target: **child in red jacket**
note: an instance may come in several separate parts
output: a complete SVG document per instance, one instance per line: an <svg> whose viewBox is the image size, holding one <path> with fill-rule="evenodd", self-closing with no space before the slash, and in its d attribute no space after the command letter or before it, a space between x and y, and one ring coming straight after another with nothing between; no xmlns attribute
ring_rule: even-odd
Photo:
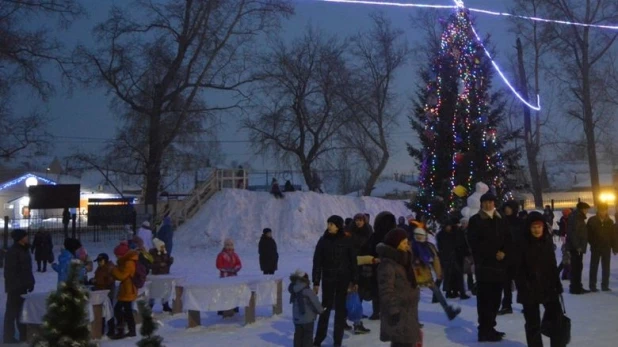
<svg viewBox="0 0 618 347"><path fill-rule="evenodd" d="M222 278L226 277L237 276L237 273L241 270L242 266L241 260L234 250L234 242L230 239L226 239L224 243L224 247L222 251L218 254L216 262L216 266L220 273L220 277Z"/></svg>
<svg viewBox="0 0 618 347"><path fill-rule="evenodd" d="M216 262L216 266L220 273L221 278L236 276L239 271L241 270L242 266L241 260L234 250L234 242L230 239L226 239L224 242L224 247L222 251L218 254ZM234 309L225 311L220 311L217 313L225 318L233 316L235 312L239 312L238 306Z"/></svg>

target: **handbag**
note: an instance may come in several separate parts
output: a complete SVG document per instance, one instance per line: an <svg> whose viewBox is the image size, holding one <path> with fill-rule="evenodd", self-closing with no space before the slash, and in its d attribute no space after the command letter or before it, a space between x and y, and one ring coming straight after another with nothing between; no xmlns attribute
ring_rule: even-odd
<svg viewBox="0 0 618 347"><path fill-rule="evenodd" d="M558 345L565 346L570 342L571 336L571 322L570 318L566 315L566 311L562 295L560 295L561 312L559 312L553 319L547 318L547 311L545 311L543 317L541 325L541 333L546 336L556 341Z"/></svg>

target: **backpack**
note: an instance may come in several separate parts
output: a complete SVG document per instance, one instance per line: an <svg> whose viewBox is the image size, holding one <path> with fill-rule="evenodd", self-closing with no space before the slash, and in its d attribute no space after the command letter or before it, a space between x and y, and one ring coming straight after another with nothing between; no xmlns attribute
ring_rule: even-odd
<svg viewBox="0 0 618 347"><path fill-rule="evenodd" d="M142 262L138 261L136 263L136 268L134 276L131 279L134 286L138 289L143 288L144 285L146 281L146 277L148 273L148 271L146 267Z"/></svg>

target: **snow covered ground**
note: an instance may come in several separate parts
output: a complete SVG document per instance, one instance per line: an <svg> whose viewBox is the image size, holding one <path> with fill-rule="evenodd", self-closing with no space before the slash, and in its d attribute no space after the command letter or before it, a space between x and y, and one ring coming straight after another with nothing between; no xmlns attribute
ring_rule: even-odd
<svg viewBox="0 0 618 347"><path fill-rule="evenodd" d="M221 346L233 340L235 347L280 346L292 346L293 326L291 319L291 307L288 294L284 291L284 314L277 317L270 317L271 307L257 307L258 321L250 326L243 326L242 314L231 320L223 320L214 313L202 313L202 327L187 329L187 314L170 315L162 313L160 305L155 307L156 317L162 324L158 334L164 336L166 346ZM615 323L618 318L618 271L614 270L611 277L611 285L617 292L590 294L581 296L565 295L567 311L573 322L573 338L571 346L601 347L614 345L618 337L618 329ZM492 344L479 344L476 340L476 315L475 298L464 301L456 299L450 301L463 307L462 314L452 322L448 321L438 305L430 303L431 298L428 291L424 291L419 309L421 319L424 325L425 347L458 346L484 346ZM218 274L214 267L215 250L203 252L195 250L191 252L179 252L175 253L176 262L171 269L173 274L198 279L216 278ZM507 347L525 346L524 319L520 312L521 306L515 305L516 313L498 318L498 329L507 332L506 340L496 345ZM286 276L298 268L311 271L312 248L308 246L306 251L286 251L281 253L278 274ZM373 331L369 335L353 336L346 333L344 346L372 347L389 345L379 342L379 322L366 321L366 326ZM256 251L245 251L240 253L244 268L241 273L260 273ZM52 290L56 284L56 275L52 271L43 274L35 273L37 283L35 291ZM139 339L135 338L119 341L102 341L102 346L125 346L132 345ZM103 251L110 253L112 245L86 244L91 254ZM332 346L331 333L323 346ZM365 312L371 313L371 303L365 303ZM618 266L618 257L613 258L614 267ZM6 300L4 292L0 297L2 304ZM3 319L4 310L0 309L0 320ZM583 277L587 281L587 266ZM568 289L568 281L563 281L563 285Z"/></svg>
<svg viewBox="0 0 618 347"><path fill-rule="evenodd" d="M242 313L231 320L223 320L213 312L202 314L202 327L187 329L187 314L170 315L162 313L159 305L155 307L156 318L162 324L158 334L164 337L166 346L222 346L232 341L235 347L292 346L294 328L291 319L292 312L287 291L287 276L298 268L310 273L313 249L318 239L325 229L325 220L331 213L349 217L358 212L369 212L373 218L379 211L390 210L397 216L409 214L402 201L334 196L311 193L287 193L285 200L276 200L268 194L233 190L224 190L213 197L196 216L177 231L173 254L175 261L171 269L172 274L202 282L219 277L215 265L215 258L224 237L234 237L243 265L242 274L259 274L257 243L263 227L271 227L280 248L279 275L284 277L284 311L281 316L271 317L271 307L257 307L257 323L244 327ZM581 296L565 295L566 307L573 324L571 346L601 347L612 346L618 339L618 309L618 270L613 270L610 284L616 292L590 294ZM449 300L462 307L462 314L453 321L449 322L438 304L431 304L430 293L426 290L423 294L419 309L421 320L424 324L425 347L460 346L487 346L476 341L476 302L474 297L467 301ZM507 333L506 340L495 345L510 347L526 346L523 317L520 305L515 304L515 314L498 317L498 329ZM345 346L365 347L388 346L379 341L379 322L366 321L366 326L373 331L369 335L355 336L346 333ZM48 271L47 273L35 273L37 292L49 291L56 287L56 273ZM104 251L111 255L115 243L93 243L85 241L85 245L92 256ZM101 346L133 346L138 338L117 341L102 340ZM585 258L584 284L587 288L589 253ZM323 346L332 346L332 330ZM365 313L371 313L371 303L364 303ZM613 256L614 268L618 267L618 257ZM4 316L4 305L0 309L0 322ZM5 303L6 297L2 290L0 302ZM564 286L568 291L568 281L563 281ZM561 217L556 212L556 221Z"/></svg>

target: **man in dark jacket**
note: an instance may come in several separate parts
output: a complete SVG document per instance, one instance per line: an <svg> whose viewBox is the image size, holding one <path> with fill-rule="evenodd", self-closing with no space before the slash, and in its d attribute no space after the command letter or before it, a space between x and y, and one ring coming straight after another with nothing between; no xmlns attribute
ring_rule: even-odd
<svg viewBox="0 0 618 347"><path fill-rule="evenodd" d="M601 290L610 292L609 283L611 252L614 241L614 223L608 214L608 206L605 204L599 204L597 208L597 214L589 219L587 223L588 231L588 239L591 251L591 255L589 277L589 289L593 292L598 292L597 285L597 275L599 262L601 261L602 267L602 271Z"/></svg>
<svg viewBox="0 0 618 347"><path fill-rule="evenodd" d="M375 217L373 228L373 232L361 251L361 255L371 255L378 258L377 245L383 241L388 232L396 228L396 218L391 212L383 211ZM380 304L377 279L377 265L373 265L372 290L372 314L369 320L379 320Z"/></svg>
<svg viewBox="0 0 618 347"><path fill-rule="evenodd" d="M265 228L259 242L259 254L260 268L265 275L273 275L278 268L278 261L279 257L277 249L277 245L275 241L272 236L272 230L269 228Z"/></svg>
<svg viewBox="0 0 618 347"><path fill-rule="evenodd" d="M5 291L7 295L6 308L4 320L4 343L17 343L26 341L26 330L25 325L19 323L19 317L24 300L21 295L31 292L34 288L35 282L32 269L32 259L29 251L28 238L26 231L19 229L13 231L12 236L14 243L5 256L5 266L4 273ZM15 339L15 326L17 325L19 333L19 340Z"/></svg>
<svg viewBox="0 0 618 347"><path fill-rule="evenodd" d="M502 305L502 307L498 313L499 315L510 314L512 313L512 288L516 270L515 266L515 262L518 257L518 251L517 247L512 247L512 255L507 263L507 268L506 279L504 283ZM522 231L523 225L522 220L517 217L519 205L515 200L508 200L503 207L503 216L506 221L513 241L513 245L517 245L521 243L523 233Z"/></svg>
<svg viewBox="0 0 618 347"><path fill-rule="evenodd" d="M507 222L496 210L495 206L496 198L492 193L486 193L481 198L482 209L470 219L468 227L468 239L474 259L477 281L478 338L478 342L491 341L500 341L505 334L495 330L497 313L500 307L500 301L504 283L507 277L507 269L512 241Z"/></svg>
<svg viewBox="0 0 618 347"><path fill-rule="evenodd" d="M346 322L346 298L349 290L357 291L357 266L356 255L353 249L350 239L345 237L344 230L344 221L342 217L334 215L327 219L327 230L317 243L314 254L312 275L313 279L314 291L318 293L320 285L322 283L322 303L324 310L319 319L314 344L319 347L326 337L331 310L335 308L335 317L333 338L335 346L341 346Z"/></svg>
<svg viewBox="0 0 618 347"><path fill-rule="evenodd" d="M467 246L464 235L458 228L457 221L453 219L447 222L442 229L437 235L436 238L440 261L444 274L444 281L443 288L446 293L446 298L454 298L458 296L463 300L471 298L465 292L463 273L463 259Z"/></svg>
<svg viewBox="0 0 618 347"><path fill-rule="evenodd" d="M586 216L590 206L584 202L578 203L575 211L570 215L567 227L567 243L571 256L571 274L570 293L576 295L589 293L589 291L583 288L582 282L583 256L586 253L588 240L588 229L586 223Z"/></svg>

